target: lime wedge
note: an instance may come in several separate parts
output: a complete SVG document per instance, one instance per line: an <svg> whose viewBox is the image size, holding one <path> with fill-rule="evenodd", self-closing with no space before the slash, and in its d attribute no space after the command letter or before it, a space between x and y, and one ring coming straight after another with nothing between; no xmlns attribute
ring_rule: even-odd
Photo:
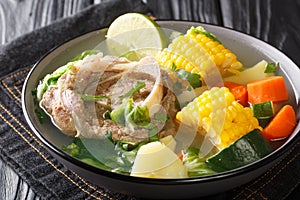
<svg viewBox="0 0 300 200"><path fill-rule="evenodd" d="M136 13L128 13L123 15L122 15L115 19L108 29L107 34L107 42L109 49L119 56L130 55L134 54L138 59L147 55L155 56L157 52L163 49L165 45L164 33L156 22L152 20L148 17L142 14Z"/></svg>

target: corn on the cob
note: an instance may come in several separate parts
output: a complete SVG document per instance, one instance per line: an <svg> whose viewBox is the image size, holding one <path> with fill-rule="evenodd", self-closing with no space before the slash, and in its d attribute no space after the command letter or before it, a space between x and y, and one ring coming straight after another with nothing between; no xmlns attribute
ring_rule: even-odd
<svg viewBox="0 0 300 200"><path fill-rule="evenodd" d="M203 77L205 77L207 72L209 68L215 66L213 62L210 58L207 52L206 52L192 39L186 36L179 36L165 49L159 54L157 59L161 66L171 69L174 63L176 67L180 68L192 73L199 74Z"/></svg>
<svg viewBox="0 0 300 200"><path fill-rule="evenodd" d="M210 90L205 91L204 93L195 99L186 106L179 112L177 114L176 118L180 121L184 123L190 123L187 125L193 125L197 124L200 129L204 129L210 138L214 141L215 145L221 148L226 147L239 138L256 128L262 129L259 125L258 120L254 117L251 109L247 107L244 107L235 100L233 95L228 88L223 87L221 88L215 87Z"/></svg>
<svg viewBox="0 0 300 200"><path fill-rule="evenodd" d="M207 72L213 68L210 68L213 62L214 66L215 65L221 74L221 75L225 75L229 73L238 73L238 70L242 68L242 64L237 60L236 56L231 51L227 49L218 41L214 35L206 31L201 27L196 28L192 27L184 36L180 36L173 40L171 44L159 54L158 53L157 59L161 66L168 68L170 68L175 64L179 68L184 69L189 72L200 74L201 76L205 76Z"/></svg>

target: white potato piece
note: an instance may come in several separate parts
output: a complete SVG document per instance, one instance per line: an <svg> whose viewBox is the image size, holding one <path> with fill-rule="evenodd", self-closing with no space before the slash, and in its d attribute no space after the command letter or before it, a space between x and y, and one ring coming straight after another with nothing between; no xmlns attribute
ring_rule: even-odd
<svg viewBox="0 0 300 200"><path fill-rule="evenodd" d="M274 73L264 73L265 70L268 63L264 60L261 61L252 67L248 68L236 75L231 76L224 78L224 81L228 82L232 82L240 84L245 85L250 82L262 79L274 75Z"/></svg>
<svg viewBox="0 0 300 200"><path fill-rule="evenodd" d="M168 136L161 138L160 141L162 143L174 152L176 147L176 142L173 136L172 135L168 135Z"/></svg>
<svg viewBox="0 0 300 200"><path fill-rule="evenodd" d="M157 141L158 142L152 142L145 145L141 146L137 154L134 164L132 168L131 176L134 176L150 178L183 178L187 177L187 171L181 160L178 157L172 150L162 143Z"/></svg>

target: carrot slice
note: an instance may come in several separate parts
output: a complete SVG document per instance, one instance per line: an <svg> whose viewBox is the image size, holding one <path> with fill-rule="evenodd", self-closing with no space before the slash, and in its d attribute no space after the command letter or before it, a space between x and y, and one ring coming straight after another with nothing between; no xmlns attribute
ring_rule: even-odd
<svg viewBox="0 0 300 200"><path fill-rule="evenodd" d="M294 110L292 106L288 105L283 106L270 122L263 131L263 134L266 139L272 140L277 139L284 138L290 135L293 131L296 125L296 115Z"/></svg>
<svg viewBox="0 0 300 200"><path fill-rule="evenodd" d="M227 87L230 91L233 87L234 88L241 85L242 84L240 84L233 82L227 82L229 81L223 83L224 87Z"/></svg>
<svg viewBox="0 0 300 200"><path fill-rule="evenodd" d="M274 76L266 78L263 79L248 83L247 85L248 97L248 101L253 104L262 103L262 102L271 101L274 103L282 102L283 101L287 101L289 97L287 89L284 80L285 79L281 76Z"/></svg>
<svg viewBox="0 0 300 200"><path fill-rule="evenodd" d="M242 105L246 107L247 106L249 106L248 101L248 96L247 87L244 85L239 84L232 82L224 82L224 87L227 87L234 96L236 101L237 101Z"/></svg>

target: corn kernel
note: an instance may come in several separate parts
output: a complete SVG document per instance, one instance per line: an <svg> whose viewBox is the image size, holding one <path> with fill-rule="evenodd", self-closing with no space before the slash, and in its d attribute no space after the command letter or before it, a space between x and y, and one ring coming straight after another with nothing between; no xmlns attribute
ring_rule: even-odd
<svg viewBox="0 0 300 200"><path fill-rule="evenodd" d="M198 112L197 117L199 125L199 129L202 128L206 130L206 132L211 132L211 130L214 130L216 135L212 139L216 145L220 148L226 147L239 138L256 128L261 129L257 120L253 115L253 113L251 109L247 107L244 107L236 101L235 101L233 96L227 88L223 87L221 88L215 87L210 90L206 91L196 98L182 109L181 111L177 113L176 117L179 121L183 122L182 117L189 116L196 116L195 112Z"/></svg>
<svg viewBox="0 0 300 200"><path fill-rule="evenodd" d="M184 35L182 35L173 40L171 44L165 49L160 53L156 57L160 65L166 68L171 68L172 65L167 64L167 60L171 60L171 63L174 63L177 67L185 70L189 72L196 73L202 76L202 77L206 76L207 70L211 66L211 62L215 64L221 74L222 75L233 74L237 74L242 67L242 64L238 61L236 57L231 51L227 49L220 43L208 37L204 34L190 31L198 28L192 28ZM209 63L203 64L203 63L209 60Z"/></svg>

